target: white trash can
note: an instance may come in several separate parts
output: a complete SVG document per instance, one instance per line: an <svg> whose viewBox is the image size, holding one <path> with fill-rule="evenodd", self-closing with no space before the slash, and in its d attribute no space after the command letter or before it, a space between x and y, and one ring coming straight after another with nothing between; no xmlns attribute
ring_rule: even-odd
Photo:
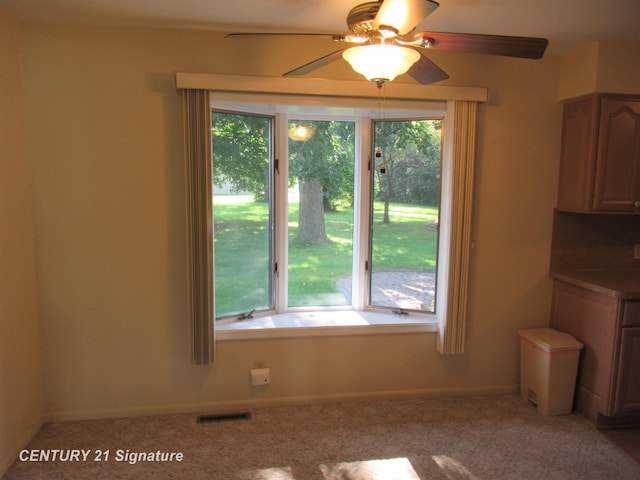
<svg viewBox="0 0 640 480"><path fill-rule="evenodd" d="M545 415L564 415L572 412L574 394L580 351L584 346L572 336L550 328L538 328L518 331L520 338L520 394L524 400L535 405L540 412Z"/></svg>

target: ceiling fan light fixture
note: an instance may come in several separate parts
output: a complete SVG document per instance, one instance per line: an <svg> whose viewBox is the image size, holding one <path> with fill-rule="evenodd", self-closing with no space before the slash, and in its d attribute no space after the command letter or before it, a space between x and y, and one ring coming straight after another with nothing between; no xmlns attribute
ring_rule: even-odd
<svg viewBox="0 0 640 480"><path fill-rule="evenodd" d="M395 77L408 71L414 63L418 61L420 57L420 53L411 48L388 44L372 44L348 48L342 53L343 57L351 66L355 71L363 75L368 80L376 82L392 81Z"/></svg>

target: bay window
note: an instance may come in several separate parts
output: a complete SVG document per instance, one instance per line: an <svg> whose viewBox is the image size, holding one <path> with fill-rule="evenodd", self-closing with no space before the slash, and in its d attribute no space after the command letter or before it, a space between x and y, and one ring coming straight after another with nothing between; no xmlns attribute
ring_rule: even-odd
<svg viewBox="0 0 640 480"><path fill-rule="evenodd" d="M477 102L487 101L486 88L393 85L393 93L383 104L359 82L233 76L177 73L176 86L184 91L189 313L194 363L211 363L216 340L279 336L427 332L437 332L437 351L444 355L464 352L468 268L471 248L471 214Z"/></svg>
<svg viewBox="0 0 640 480"><path fill-rule="evenodd" d="M216 318L226 330L254 328L266 325L260 318L295 312L326 312L329 324L335 325L338 310L368 311L387 314L385 324L431 323L436 312L440 190L444 109L416 110L386 109L381 119L379 110L368 108L340 108L303 104L254 104L214 101L212 105L212 157L215 278L214 283ZM304 315L297 315L298 325L304 325Z"/></svg>

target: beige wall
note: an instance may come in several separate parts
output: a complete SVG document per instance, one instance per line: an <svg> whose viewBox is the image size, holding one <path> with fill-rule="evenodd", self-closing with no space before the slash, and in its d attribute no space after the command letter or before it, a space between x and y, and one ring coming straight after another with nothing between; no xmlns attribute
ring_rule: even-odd
<svg viewBox="0 0 640 480"><path fill-rule="evenodd" d="M558 93L561 100L567 99L595 92L614 93L640 94L640 42L624 42L604 41L602 42L593 42L582 48L569 53L562 58Z"/></svg>
<svg viewBox="0 0 640 480"><path fill-rule="evenodd" d="M579 96L597 91L597 66L599 50L599 43L593 42L588 45L580 49L565 55L562 59L560 73L560 78L558 91L560 100Z"/></svg>
<svg viewBox="0 0 640 480"><path fill-rule="evenodd" d="M36 271L31 189L23 108L23 93L20 67L19 24L0 10L0 258L0 477L14 460L14 456L40 427L44 415L36 295Z"/></svg>
<svg viewBox="0 0 640 480"><path fill-rule="evenodd" d="M518 381L518 328L547 325L551 285L547 276L559 149L560 107L557 101L558 62L555 58L533 61L433 52L432 58L452 76L448 84L489 87L489 102L480 107L476 188L467 353L456 358L437 355L434 334L369 336L226 342L219 344L217 363L210 367L193 367L188 362L185 295L185 259L181 103L172 81L175 71L241 74L277 75L326 52L323 42L302 39L295 49L279 40L224 40L220 34L208 32L55 27L26 25L23 36L26 107L34 187L45 395L48 409L57 419L218 407L256 403L419 392L425 393L515 391ZM254 360L265 361L272 369L273 384L262 390L252 390L246 377ZM320 73L334 78L360 79L340 61Z"/></svg>
<svg viewBox="0 0 640 480"><path fill-rule="evenodd" d="M640 94L640 42L633 43L627 42L617 42L609 41L600 43L600 52L598 65L597 82L597 91L602 92L625 93Z"/></svg>

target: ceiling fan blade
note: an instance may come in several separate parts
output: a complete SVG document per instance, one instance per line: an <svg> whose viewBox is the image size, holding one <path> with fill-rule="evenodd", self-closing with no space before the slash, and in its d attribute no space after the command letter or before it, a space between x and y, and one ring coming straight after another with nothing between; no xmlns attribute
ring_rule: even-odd
<svg viewBox="0 0 640 480"><path fill-rule="evenodd" d="M238 33L230 33L225 35L225 38L233 38L254 37L258 36L267 37L278 37L276 36L289 37L303 36L310 37L325 37L337 42L354 43L359 44L364 43L368 40L366 37L353 34L335 34L321 33L299 32L242 32Z"/></svg>
<svg viewBox="0 0 640 480"><path fill-rule="evenodd" d="M521 37L494 35L435 32L422 32L415 35L414 39L423 39L422 46L434 50L440 50L487 54L534 59L538 59L543 56L549 41L543 38ZM430 39L432 44L427 44Z"/></svg>
<svg viewBox="0 0 640 480"><path fill-rule="evenodd" d="M346 49L342 49L317 59L313 61L283 74L283 76L292 76L303 75L311 72L315 70L331 63L342 58L342 52Z"/></svg>
<svg viewBox="0 0 640 480"><path fill-rule="evenodd" d="M421 21L435 10L440 5L432 0L383 0L375 18L374 23L377 27L386 26L394 28L399 35L404 35L412 31Z"/></svg>
<svg viewBox="0 0 640 480"><path fill-rule="evenodd" d="M421 58L411 67L407 73L419 83L425 85L448 79L450 77L430 60L422 55Z"/></svg>
<svg viewBox="0 0 640 480"><path fill-rule="evenodd" d="M309 36L326 37L334 39L334 37L344 37L344 35L339 35L320 33L309 33L287 32L242 32L240 33L230 33L225 35L225 38L238 38L243 37L266 36Z"/></svg>

